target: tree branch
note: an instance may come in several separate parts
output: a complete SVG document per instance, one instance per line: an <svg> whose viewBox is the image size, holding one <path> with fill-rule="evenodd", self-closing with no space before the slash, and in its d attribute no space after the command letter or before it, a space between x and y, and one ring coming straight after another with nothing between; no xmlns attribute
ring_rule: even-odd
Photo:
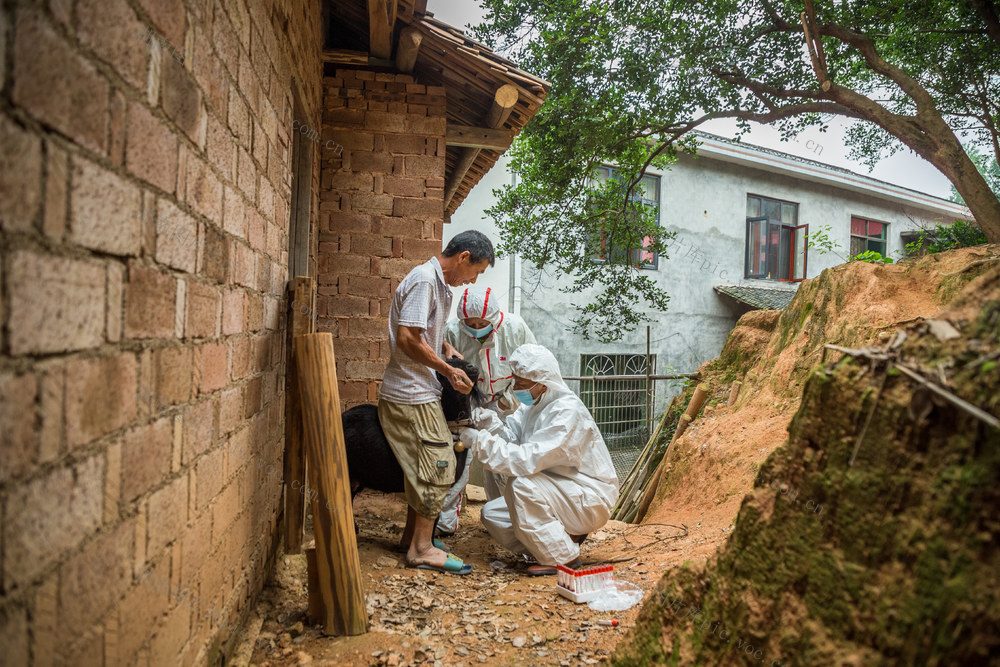
<svg viewBox="0 0 1000 667"><path fill-rule="evenodd" d="M995 42L1000 43L1000 19L995 4L989 0L966 0L977 12L983 20L986 26L986 32Z"/></svg>

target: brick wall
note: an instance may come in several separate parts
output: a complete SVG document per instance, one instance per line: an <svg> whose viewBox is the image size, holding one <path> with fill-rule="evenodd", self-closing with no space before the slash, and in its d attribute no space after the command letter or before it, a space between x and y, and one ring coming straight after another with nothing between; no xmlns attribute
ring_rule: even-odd
<svg viewBox="0 0 1000 667"><path fill-rule="evenodd" d="M376 390L388 360L388 312L393 292L403 277L414 267L440 252L442 246L446 119L444 88L419 84L409 75L345 69L323 80L323 139L344 146L338 153L325 155L321 167L320 208L318 243L318 330L334 332L341 400L345 408L376 400Z"/></svg>
<svg viewBox="0 0 1000 667"><path fill-rule="evenodd" d="M230 648L273 558L281 488L279 471L283 447L284 305L289 217L293 76L309 118L320 124L320 4L303 0L55 0L4 4L0 14L0 491L2 559L0 633L4 664L205 664Z"/></svg>

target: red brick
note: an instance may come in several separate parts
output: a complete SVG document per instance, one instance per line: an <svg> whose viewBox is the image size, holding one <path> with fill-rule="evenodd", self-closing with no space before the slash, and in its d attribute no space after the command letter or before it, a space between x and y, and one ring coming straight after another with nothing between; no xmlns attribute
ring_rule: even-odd
<svg viewBox="0 0 1000 667"><path fill-rule="evenodd" d="M132 87L144 92L149 64L149 48L145 42L146 28L124 0L80 0L76 6L77 29L76 33L83 45L92 50L102 60L113 67Z"/></svg>
<svg viewBox="0 0 1000 667"><path fill-rule="evenodd" d="M236 338L230 340L229 344L232 370L231 372L233 380L237 380L242 378L249 374L251 365L251 342L249 338Z"/></svg>
<svg viewBox="0 0 1000 667"><path fill-rule="evenodd" d="M166 199L160 199L156 223L156 260L160 263L190 273L195 272L198 241L198 228L195 220Z"/></svg>
<svg viewBox="0 0 1000 667"><path fill-rule="evenodd" d="M190 583L194 581L194 576L202 567L207 557L211 544L211 512L205 512L186 529L181 537L182 552L181 559L181 580ZM189 476L190 486L194 486L196 476L194 472Z"/></svg>
<svg viewBox="0 0 1000 667"><path fill-rule="evenodd" d="M197 211L216 224L222 225L222 184L206 162L193 156L189 155L187 164L186 187L186 201Z"/></svg>
<svg viewBox="0 0 1000 667"><path fill-rule="evenodd" d="M252 418L260 409L261 405L261 377L256 377L246 384L244 390L244 419Z"/></svg>
<svg viewBox="0 0 1000 667"><path fill-rule="evenodd" d="M13 230L26 231L31 229L32 223L38 215L42 194L41 182L42 164L41 142L35 135L25 131L4 116L0 118L0 230L9 231Z"/></svg>
<svg viewBox="0 0 1000 667"><path fill-rule="evenodd" d="M167 40L173 44L179 45L183 43L186 26L185 8L182 0L138 0L139 4L151 18L154 24L163 34Z"/></svg>
<svg viewBox="0 0 1000 667"><path fill-rule="evenodd" d="M187 285L187 322L184 328L184 337L189 338L213 338L218 330L220 301L219 294L219 288L190 281Z"/></svg>
<svg viewBox="0 0 1000 667"><path fill-rule="evenodd" d="M364 214L349 212L333 212L328 214L330 219L329 228L330 231L340 233L367 233L371 232L372 220L372 216Z"/></svg>
<svg viewBox="0 0 1000 667"><path fill-rule="evenodd" d="M251 247L257 250L263 249L265 245L265 233L264 228L265 222L263 218L256 209L252 208L247 211L247 240Z"/></svg>
<svg viewBox="0 0 1000 667"><path fill-rule="evenodd" d="M350 252L357 255L387 257L391 255L392 247L392 239L388 237L371 235L357 234L353 234L350 238Z"/></svg>
<svg viewBox="0 0 1000 667"><path fill-rule="evenodd" d="M129 352L116 355L89 359L74 359L66 365L66 437L69 448L84 444L121 428L133 419L136 413L137 389L137 372L135 356Z"/></svg>
<svg viewBox="0 0 1000 667"><path fill-rule="evenodd" d="M229 94L228 113L229 127L235 135L240 145L244 147L249 146L250 142L250 128L251 124L250 111L240 94L238 89L234 85Z"/></svg>
<svg viewBox="0 0 1000 667"><path fill-rule="evenodd" d="M213 225L204 225L202 255L200 265L201 273L217 282L222 283L228 283L230 258L230 240L223 232Z"/></svg>
<svg viewBox="0 0 1000 667"><path fill-rule="evenodd" d="M227 347L223 344L207 344L199 346L196 351L196 371L200 380L200 393L209 393L225 386L227 382Z"/></svg>
<svg viewBox="0 0 1000 667"><path fill-rule="evenodd" d="M426 178L443 177L445 170L445 162L444 157L420 156L408 156L404 158L404 167L405 175L409 177Z"/></svg>
<svg viewBox="0 0 1000 667"><path fill-rule="evenodd" d="M208 449L215 437L216 433L214 418L214 401L207 400L192 406L186 406L183 416L183 450L182 461L184 465L188 464L200 454Z"/></svg>
<svg viewBox="0 0 1000 667"><path fill-rule="evenodd" d="M168 338L173 336L175 328L175 280L169 276L132 263L129 267L129 279L125 289L126 316L125 321L125 337L130 338Z"/></svg>
<svg viewBox="0 0 1000 667"><path fill-rule="evenodd" d="M426 151L427 139L424 137L401 134L396 135L387 135L385 138L386 149L391 153L396 154L406 154L423 155Z"/></svg>
<svg viewBox="0 0 1000 667"><path fill-rule="evenodd" d="M206 153L210 162L218 168L225 180L233 181L236 158L235 140L226 127L210 115L207 119L206 142ZM227 198L230 191L227 187Z"/></svg>
<svg viewBox="0 0 1000 667"><path fill-rule="evenodd" d="M224 227L226 231L240 238L245 239L247 234L246 226L247 226L245 206L243 201L238 192L228 187L225 188L224 211Z"/></svg>
<svg viewBox="0 0 1000 667"><path fill-rule="evenodd" d="M40 439L38 457L39 461L43 463L56 459L62 451L63 435L65 420L65 369L61 366L46 369L40 380L39 399L39 410L41 419L39 435Z"/></svg>
<svg viewBox="0 0 1000 667"><path fill-rule="evenodd" d="M188 475L182 475L153 493L148 500L147 545L146 553L156 555L165 549L167 545L179 539L183 529L187 523L188 503Z"/></svg>
<svg viewBox="0 0 1000 667"><path fill-rule="evenodd" d="M341 108L339 109L325 110L322 116L323 124L326 125L339 128L361 128L365 123L366 110Z"/></svg>
<svg viewBox="0 0 1000 667"><path fill-rule="evenodd" d="M400 258L388 258L380 261L379 271L382 276L400 280L406 276L410 271L421 263L420 259ZM440 245L438 245L438 251L440 251Z"/></svg>
<svg viewBox="0 0 1000 667"><path fill-rule="evenodd" d="M376 297L387 297L389 294L389 281L385 278L374 276L349 276L347 279L347 294L353 296Z"/></svg>
<svg viewBox="0 0 1000 667"><path fill-rule="evenodd" d="M195 144L201 145L207 119L202 106L201 93L196 82L181 63L171 57L161 58L162 72L161 76L162 92L161 104L165 112Z"/></svg>
<svg viewBox="0 0 1000 667"><path fill-rule="evenodd" d="M189 638L191 610L188 605L179 605L169 612L166 617L160 620L150 644L150 665L169 665L184 664L189 661L181 659L182 651Z"/></svg>
<svg viewBox="0 0 1000 667"><path fill-rule="evenodd" d="M106 279L102 266L88 262L37 254L29 251L17 251L10 255L7 278L10 300L8 327L10 351L15 355L35 353L60 352L94 347L103 343L105 324L104 300Z"/></svg>
<svg viewBox="0 0 1000 667"><path fill-rule="evenodd" d="M389 133L402 133L405 131L407 116L403 114L398 114L379 111L368 111L365 116L364 127L370 130Z"/></svg>
<svg viewBox="0 0 1000 667"><path fill-rule="evenodd" d="M229 335L239 333L244 330L245 323L246 297L243 291L239 290L226 290L223 295L223 310L222 331L223 335Z"/></svg>
<svg viewBox="0 0 1000 667"><path fill-rule="evenodd" d="M408 217L420 220L428 220L439 219L443 217L443 204L442 200L424 199L395 198L393 204L393 215L399 217Z"/></svg>
<svg viewBox="0 0 1000 667"><path fill-rule="evenodd" d="M256 255L250 247L242 244L236 244L229 249L231 253L235 251L235 262L233 266L233 280L238 284L251 288L255 287Z"/></svg>
<svg viewBox="0 0 1000 667"><path fill-rule="evenodd" d="M186 402L192 396L192 351L190 347L182 346L173 346L153 350L153 361L156 371L156 396L153 402L159 406L173 405Z"/></svg>
<svg viewBox="0 0 1000 667"><path fill-rule="evenodd" d="M384 337L388 335L388 318L384 317L370 318L354 318L349 320L348 332L350 336L357 337Z"/></svg>
<svg viewBox="0 0 1000 667"><path fill-rule="evenodd" d="M399 196L416 197L423 197L425 190L425 180L422 178L409 178L386 176L383 185L383 191L387 194Z"/></svg>
<svg viewBox="0 0 1000 667"><path fill-rule="evenodd" d="M322 136L325 147L328 142L330 147L341 146L345 150L371 151L374 147L374 139L375 135L367 132L363 132L347 130L335 130L325 129Z"/></svg>
<svg viewBox="0 0 1000 667"><path fill-rule="evenodd" d="M79 635L98 619L123 595L132 579L132 569L135 527L131 522L125 522L113 530L98 537L61 567L59 595L59 620L62 630L69 636Z"/></svg>
<svg viewBox="0 0 1000 667"><path fill-rule="evenodd" d="M256 197L257 175L257 167L247 151L241 148L238 151L237 184L248 200L255 201Z"/></svg>
<svg viewBox="0 0 1000 667"><path fill-rule="evenodd" d="M416 237L420 236L421 231L424 225L423 221L415 219L402 217L380 217L377 222L373 227L378 233L387 236L397 238Z"/></svg>
<svg viewBox="0 0 1000 667"><path fill-rule="evenodd" d="M444 188L445 182L443 177L429 177L425 179L425 181L428 188L435 188L439 189Z"/></svg>
<svg viewBox="0 0 1000 667"><path fill-rule="evenodd" d="M426 260L442 251L442 244L440 240L432 239L425 240L417 239L403 239L403 257L410 259L419 259Z"/></svg>
<svg viewBox="0 0 1000 667"><path fill-rule="evenodd" d="M67 221L67 204L69 197L68 187L69 165L68 154L50 141L46 144L47 162L45 192L44 199L45 203L42 224L43 232L50 238L60 242L65 234ZM21 191L16 199L4 191L4 186L0 186L0 206L9 206L16 200L18 205L23 205L22 200L30 201L31 191L26 187ZM7 219L7 214L0 211L0 220ZM11 154L5 146L3 150L5 156ZM30 149L20 148L19 150L30 152ZM0 138L0 144L6 141ZM30 166L30 158L26 161ZM0 133L5 132L0 128Z"/></svg>
<svg viewBox="0 0 1000 667"><path fill-rule="evenodd" d="M233 483L228 485L219 497L212 504L213 525L212 532L212 544L218 544L222 535L230 529L240 510L239 484Z"/></svg>
<svg viewBox="0 0 1000 667"><path fill-rule="evenodd" d="M242 405L243 403L241 387L235 387L223 392L220 399L219 428L219 433L229 433L241 423L242 419Z"/></svg>
<svg viewBox="0 0 1000 667"><path fill-rule="evenodd" d="M223 470L225 451L221 449L216 449L200 459L195 467L195 505L199 511L207 505L211 500L217 496L223 485L224 478Z"/></svg>
<svg viewBox="0 0 1000 667"><path fill-rule="evenodd" d="M335 171L328 170L323 173L323 182L321 186L325 191L330 189L339 191L350 190L359 190L365 192L372 192L373 186L373 177L371 173L355 173L347 170ZM352 168L357 169L361 169L356 162L352 162ZM391 157L388 164L391 170ZM365 155L372 155L370 152Z"/></svg>
<svg viewBox="0 0 1000 667"><path fill-rule="evenodd" d="M58 468L47 475L10 489L6 501L2 527L4 547L3 577L5 590L10 590L16 586L24 586L74 548L100 525L102 514L104 461L102 454L85 460L71 467Z"/></svg>
<svg viewBox="0 0 1000 667"><path fill-rule="evenodd" d="M447 123L445 116L429 117L407 116L407 126L406 131L412 134L419 134L443 137L446 133Z"/></svg>
<svg viewBox="0 0 1000 667"><path fill-rule="evenodd" d="M388 153L378 153L367 151L351 151L349 155L350 160L349 164L352 171L365 173L372 172L391 173L394 163L393 156Z"/></svg>
<svg viewBox="0 0 1000 667"><path fill-rule="evenodd" d="M108 83L77 51L62 40L40 14L30 10L20 10L17 15L14 33L13 85L12 96L14 104L23 108L44 123L49 124L81 145L103 154L105 150L109 92Z"/></svg>
<svg viewBox="0 0 1000 667"><path fill-rule="evenodd" d="M147 583L138 583L127 592L118 606L118 624L119 630L117 648L119 663L131 665L136 664L147 664L146 655L137 656L142 646L150 637L155 620L165 612L169 606L169 588L162 589L157 586L158 582L165 581L169 582L169 561L164 559L156 568L152 569Z"/></svg>
<svg viewBox="0 0 1000 667"><path fill-rule="evenodd" d="M122 501L129 503L161 483L170 472L172 439L172 418L168 416L132 430L126 433L122 457L123 480L122 491Z"/></svg>
<svg viewBox="0 0 1000 667"><path fill-rule="evenodd" d="M355 379L381 379L385 373L386 365L383 361L354 361L348 360L346 363L346 376Z"/></svg>
<svg viewBox="0 0 1000 667"><path fill-rule="evenodd" d="M0 376L0 426L3 430L3 447L0 447L0 483L21 476L31 470L38 458L38 436L35 430L35 405L37 390L36 376L30 373L18 375L3 372Z"/></svg>
<svg viewBox="0 0 1000 667"><path fill-rule="evenodd" d="M177 139L168 126L155 117L142 103L131 102L128 112L129 117L126 144L126 165L128 170L140 178L168 193L174 193L178 167L178 147Z"/></svg>
<svg viewBox="0 0 1000 667"><path fill-rule="evenodd" d="M120 255L138 255L140 247L141 194L138 188L127 181L89 161L74 157L73 162L73 183L71 199L71 236L74 241L85 247Z"/></svg>

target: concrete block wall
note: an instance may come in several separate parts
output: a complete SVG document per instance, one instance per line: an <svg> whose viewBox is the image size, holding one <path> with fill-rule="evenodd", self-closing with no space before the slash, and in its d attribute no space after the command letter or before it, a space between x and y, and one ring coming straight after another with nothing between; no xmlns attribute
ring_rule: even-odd
<svg viewBox="0 0 1000 667"><path fill-rule="evenodd" d="M5 3L0 13L0 499L0 640L4 664L215 664L238 636L241 621L261 587L276 546L283 440L284 336L290 185L293 79L314 127L320 121L320 5L303 0L56 0Z"/></svg>
<svg viewBox="0 0 1000 667"><path fill-rule="evenodd" d="M342 151L324 154L321 170L317 295L318 331L333 331L341 400L345 409L361 403L376 402L376 391L388 361L388 312L394 290L412 268L439 253L442 247L446 119L444 88L416 83L411 75L338 68L335 77L324 78L322 140L342 146Z"/></svg>

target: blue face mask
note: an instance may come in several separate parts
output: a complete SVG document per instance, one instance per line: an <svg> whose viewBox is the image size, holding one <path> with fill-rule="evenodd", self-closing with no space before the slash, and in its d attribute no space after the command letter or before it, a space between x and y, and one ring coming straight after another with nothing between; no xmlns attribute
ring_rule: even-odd
<svg viewBox="0 0 1000 667"><path fill-rule="evenodd" d="M530 389L525 389L521 390L515 389L514 393L517 398L519 402L525 405L533 405L536 401L535 397L531 394Z"/></svg>
<svg viewBox="0 0 1000 667"><path fill-rule="evenodd" d="M493 329L492 325L488 325L480 329L476 329L467 325L463 323L462 325L467 332L475 338L482 338L488 335Z"/></svg>

